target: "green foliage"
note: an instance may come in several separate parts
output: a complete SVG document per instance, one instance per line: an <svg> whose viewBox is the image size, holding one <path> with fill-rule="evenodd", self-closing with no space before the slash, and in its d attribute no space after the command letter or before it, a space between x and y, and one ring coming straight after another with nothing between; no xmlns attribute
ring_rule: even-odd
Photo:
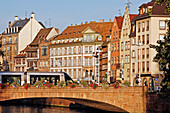
<svg viewBox="0 0 170 113"><path fill-rule="evenodd" d="M59 81L58 83L57 81L57 85L59 88L63 88L66 87L66 83L63 81Z"/></svg>
<svg viewBox="0 0 170 113"><path fill-rule="evenodd" d="M101 86L105 88L107 90L109 88L109 84L108 83L104 81L104 82L101 83Z"/></svg>
<svg viewBox="0 0 170 113"><path fill-rule="evenodd" d="M13 88L18 88L20 85L19 80L17 79L13 82L12 82L10 86L15 87Z"/></svg>
<svg viewBox="0 0 170 113"><path fill-rule="evenodd" d="M170 13L170 0L156 0L156 2L155 3L159 5L162 5L164 2L166 5L165 13L166 11L166 13Z"/></svg>
<svg viewBox="0 0 170 113"><path fill-rule="evenodd" d="M35 88L43 87L43 82L41 81L36 81L36 82L33 86L37 87Z"/></svg>
<svg viewBox="0 0 170 113"><path fill-rule="evenodd" d="M87 81L81 81L80 84L82 87L87 87L88 86Z"/></svg>
<svg viewBox="0 0 170 113"><path fill-rule="evenodd" d="M130 86L130 82L126 81L123 83L121 84L124 86Z"/></svg>

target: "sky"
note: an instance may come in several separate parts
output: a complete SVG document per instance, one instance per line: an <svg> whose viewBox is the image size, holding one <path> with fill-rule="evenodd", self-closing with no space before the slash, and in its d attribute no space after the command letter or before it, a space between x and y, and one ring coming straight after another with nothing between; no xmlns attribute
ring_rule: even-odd
<svg viewBox="0 0 170 113"><path fill-rule="evenodd" d="M31 17L31 13L34 12L35 14L35 19L41 22L48 28L48 27L52 27L59 28L60 33L68 26L72 24L80 24L81 22L85 23L85 21L100 21L98 20L103 19L108 22L111 18L113 22L115 16L119 16L120 14L119 15L120 11L122 16L123 15L125 10L125 8L127 5L128 0L4 0L0 0L0 5L1 3L0 10L0 34L8 27L8 23L9 21L13 22L14 21L14 17L17 16L22 19L26 18L25 17L29 18ZM152 0L129 0L131 2L130 7L130 13L134 14L138 14L138 7L144 3L151 1Z"/></svg>

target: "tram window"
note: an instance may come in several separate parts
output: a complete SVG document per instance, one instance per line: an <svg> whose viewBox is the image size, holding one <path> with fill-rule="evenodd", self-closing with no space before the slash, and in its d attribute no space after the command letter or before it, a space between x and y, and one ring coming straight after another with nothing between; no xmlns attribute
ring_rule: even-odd
<svg viewBox="0 0 170 113"><path fill-rule="evenodd" d="M9 85L15 81L17 80L20 85L21 83L21 77L18 75L3 75L2 78L2 83L7 83L5 84Z"/></svg>

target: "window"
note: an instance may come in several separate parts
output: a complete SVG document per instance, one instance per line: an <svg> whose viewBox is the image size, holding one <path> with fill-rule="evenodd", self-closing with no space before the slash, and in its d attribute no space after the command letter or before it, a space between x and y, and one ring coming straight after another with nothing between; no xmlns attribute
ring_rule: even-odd
<svg viewBox="0 0 170 113"><path fill-rule="evenodd" d="M9 41L10 45L12 42L12 38L10 36Z"/></svg>
<svg viewBox="0 0 170 113"><path fill-rule="evenodd" d="M89 34L88 37L87 42L90 42L91 40L91 36Z"/></svg>
<svg viewBox="0 0 170 113"><path fill-rule="evenodd" d="M113 53L113 42L112 44L112 48L111 49Z"/></svg>
<svg viewBox="0 0 170 113"><path fill-rule="evenodd" d="M4 38L4 46L6 43L6 38Z"/></svg>
<svg viewBox="0 0 170 113"><path fill-rule="evenodd" d="M10 46L10 51L12 51L12 46Z"/></svg>
<svg viewBox="0 0 170 113"><path fill-rule="evenodd" d="M138 43L142 42L140 40L140 36L138 36Z"/></svg>
<svg viewBox="0 0 170 113"><path fill-rule="evenodd" d="M69 48L69 54L73 53L72 52L72 50L70 46Z"/></svg>
<svg viewBox="0 0 170 113"><path fill-rule="evenodd" d="M84 35L84 41L88 40L86 39L86 35Z"/></svg>
<svg viewBox="0 0 170 113"><path fill-rule="evenodd" d="M126 54L125 56L126 64L128 61L127 55Z"/></svg>
<svg viewBox="0 0 170 113"><path fill-rule="evenodd" d="M142 62L142 72L145 72L145 62Z"/></svg>
<svg viewBox="0 0 170 113"><path fill-rule="evenodd" d="M92 35L92 41L94 41L94 35Z"/></svg>
<svg viewBox="0 0 170 113"><path fill-rule="evenodd" d="M74 47L73 50L73 54L76 54L76 47Z"/></svg>
<svg viewBox="0 0 170 113"><path fill-rule="evenodd" d="M140 32L140 23L138 23L138 32Z"/></svg>
<svg viewBox="0 0 170 113"><path fill-rule="evenodd" d="M146 31L145 30L145 22L143 22L142 25L142 32Z"/></svg>
<svg viewBox="0 0 170 113"><path fill-rule="evenodd" d="M15 43L19 42L18 41L16 36L15 39Z"/></svg>
<svg viewBox="0 0 170 113"><path fill-rule="evenodd" d="M145 44L145 35L142 35L142 43Z"/></svg>
<svg viewBox="0 0 170 113"><path fill-rule="evenodd" d="M132 63L132 72L135 73L135 63Z"/></svg>
<svg viewBox="0 0 170 113"><path fill-rule="evenodd" d="M129 64L130 60L130 55L128 55L127 57L127 61Z"/></svg>
<svg viewBox="0 0 170 113"><path fill-rule="evenodd" d="M9 53L9 45L7 48L7 53Z"/></svg>
<svg viewBox="0 0 170 113"><path fill-rule="evenodd" d="M116 64L116 57L114 57L114 64Z"/></svg>
<svg viewBox="0 0 170 113"><path fill-rule="evenodd" d="M145 57L145 48L142 48L142 59L146 58Z"/></svg>
<svg viewBox="0 0 170 113"><path fill-rule="evenodd" d="M89 60L89 65L92 66L92 63L93 59L91 57Z"/></svg>
<svg viewBox="0 0 170 113"><path fill-rule="evenodd" d="M117 63L121 62L120 61L119 56L117 56Z"/></svg>
<svg viewBox="0 0 170 113"><path fill-rule="evenodd" d="M132 50L132 57L135 58L136 57L135 52L135 50Z"/></svg>
<svg viewBox="0 0 170 113"><path fill-rule="evenodd" d="M46 56L47 54L47 46L42 46L41 49L41 54L42 56Z"/></svg>
<svg viewBox="0 0 170 113"><path fill-rule="evenodd" d="M85 53L88 53L88 46L86 46L85 49Z"/></svg>
<svg viewBox="0 0 170 113"><path fill-rule="evenodd" d="M42 62L40 62L40 68L42 68Z"/></svg>
<svg viewBox="0 0 170 113"><path fill-rule="evenodd" d="M160 30L165 30L165 26L166 24L164 20L163 20L159 22L160 25L159 26Z"/></svg>
<svg viewBox="0 0 170 113"><path fill-rule="evenodd" d="M113 32L113 39L115 39L115 32Z"/></svg>
<svg viewBox="0 0 170 113"><path fill-rule="evenodd" d="M147 42L146 42L148 46L149 42L149 34L147 34Z"/></svg>
<svg viewBox="0 0 170 113"><path fill-rule="evenodd" d="M166 40L164 39L165 35L166 34L160 34L159 36L159 40L164 41L162 40Z"/></svg>
<svg viewBox="0 0 170 113"><path fill-rule="evenodd" d="M116 51L116 42L114 45L114 51Z"/></svg>
<svg viewBox="0 0 170 113"><path fill-rule="evenodd" d="M123 50L124 47L124 43L122 42L121 42L121 49L123 52L124 48Z"/></svg>
<svg viewBox="0 0 170 113"><path fill-rule="evenodd" d="M113 61L113 56L112 59L112 66L114 62Z"/></svg>
<svg viewBox="0 0 170 113"><path fill-rule="evenodd" d="M149 61L147 61L147 72L149 72Z"/></svg>
<svg viewBox="0 0 170 113"><path fill-rule="evenodd" d="M85 66L88 66L88 58L85 58Z"/></svg>
<svg viewBox="0 0 170 113"><path fill-rule="evenodd" d="M99 40L101 41L102 40L102 36L99 36L98 39Z"/></svg>
<svg viewBox="0 0 170 113"><path fill-rule="evenodd" d="M149 58L149 48L146 49L147 58Z"/></svg>
<svg viewBox="0 0 170 113"><path fill-rule="evenodd" d="M89 53L92 53L92 46L90 46L89 49Z"/></svg>
<svg viewBox="0 0 170 113"><path fill-rule="evenodd" d="M23 59L23 64L25 64L25 59Z"/></svg>
<svg viewBox="0 0 170 113"><path fill-rule="evenodd" d="M146 30L149 31L149 21L147 21L147 26Z"/></svg>
<svg viewBox="0 0 170 113"><path fill-rule="evenodd" d="M119 41L117 44L117 51L119 51Z"/></svg>

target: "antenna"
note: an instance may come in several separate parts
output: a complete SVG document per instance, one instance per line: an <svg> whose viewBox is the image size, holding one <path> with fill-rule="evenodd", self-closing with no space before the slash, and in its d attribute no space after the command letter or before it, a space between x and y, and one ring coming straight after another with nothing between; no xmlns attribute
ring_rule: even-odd
<svg viewBox="0 0 170 113"><path fill-rule="evenodd" d="M119 15L122 16L121 11L119 8Z"/></svg>
<svg viewBox="0 0 170 113"><path fill-rule="evenodd" d="M130 4L133 4L128 0L127 1L127 3L126 4L129 10L130 13L130 6L131 8Z"/></svg>
<svg viewBox="0 0 170 113"><path fill-rule="evenodd" d="M49 27L51 27L51 18L47 18L49 19Z"/></svg>
<svg viewBox="0 0 170 113"><path fill-rule="evenodd" d="M45 26L47 26L47 21L45 21Z"/></svg>
<svg viewBox="0 0 170 113"><path fill-rule="evenodd" d="M25 11L25 18L27 18L27 11Z"/></svg>

